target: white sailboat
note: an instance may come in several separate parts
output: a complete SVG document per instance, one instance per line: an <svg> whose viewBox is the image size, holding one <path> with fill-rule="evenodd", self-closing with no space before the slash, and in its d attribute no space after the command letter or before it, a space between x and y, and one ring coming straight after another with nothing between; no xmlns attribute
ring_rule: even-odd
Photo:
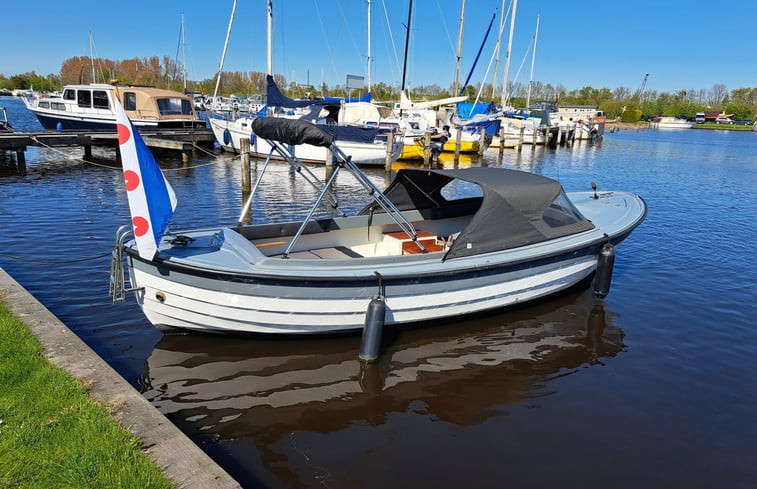
<svg viewBox="0 0 757 489"><path fill-rule="evenodd" d="M282 117L302 119L321 125L321 128L331 133L341 148L352 157L353 162L364 165L384 165L388 157L392 162L398 158L402 149L402 137L398 134L390 147L388 143L387 130L374 127L348 126L350 109L356 109L352 104L338 101L303 101L290 99L281 94L273 79L272 60L272 0L268 0L268 77L267 104L268 108L274 107L296 109L295 115L276 115ZM277 154L264 138L257 138L252 131L252 124L257 115L241 117L234 120L211 118L209 122L219 144L225 151L236 152L241 151L241 141L244 137L250 140L250 154L256 157L264 158L268 156L279 159ZM298 145L296 157L304 162L325 164L329 159L328 148L307 144ZM234 16L233 8L216 86L217 92ZM360 104L360 110L371 110L364 104Z"/></svg>

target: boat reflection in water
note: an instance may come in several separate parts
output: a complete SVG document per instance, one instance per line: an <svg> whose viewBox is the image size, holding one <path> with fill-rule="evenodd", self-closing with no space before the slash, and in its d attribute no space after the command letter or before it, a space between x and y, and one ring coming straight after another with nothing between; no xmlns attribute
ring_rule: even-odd
<svg viewBox="0 0 757 489"><path fill-rule="evenodd" d="M385 347L377 364L364 365L358 360L359 335L300 339L263 337L232 337L201 335L166 335L160 340L148 362L144 396L213 455L240 481L268 479L299 487L318 486L325 476L338 486L370 473L374 481L401 487L389 472L374 474L375 467L403 460L409 465L398 469L421 472L432 467L409 463L423 455L417 451L433 449L438 436L453 437L465 451L475 444L463 442L471 427L502 415L504 406L549 396L543 389L553 375L562 376L579 367L596 364L615 355L623 349L623 332L613 325L605 306L587 290L570 292L553 300L491 316L431 327L385 332ZM413 480L435 480L430 474L417 474ZM313 465L321 466L325 472L314 477ZM415 440L409 444L397 441L399 431L402 439ZM435 429L446 430L443 435L429 435ZM428 421L442 421L442 425L428 425ZM478 441L484 451L488 441ZM406 450L407 460L399 455Z"/></svg>

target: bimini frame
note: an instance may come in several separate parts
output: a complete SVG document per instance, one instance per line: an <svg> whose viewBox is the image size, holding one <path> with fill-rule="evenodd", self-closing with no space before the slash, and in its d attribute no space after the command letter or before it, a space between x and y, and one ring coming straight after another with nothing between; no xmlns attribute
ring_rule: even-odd
<svg viewBox="0 0 757 489"><path fill-rule="evenodd" d="M240 226L243 218L249 210L255 192L274 151L283 158L315 188L320 191L307 216L283 253L282 258L287 258L306 226L312 219L317 208L327 196L333 208L338 209L338 203L330 190L340 170L345 167L368 193L372 197L419 248L423 254L428 252L418 239L416 229L395 205L367 176L335 142L333 136L310 122L302 120L271 117L259 117L252 121L252 130L255 135L264 139L272 146L263 169L245 205L239 220ZM313 174L295 155L293 149L287 146L295 146L300 144L308 144L328 148L334 156L334 170L328 180L322 187Z"/></svg>

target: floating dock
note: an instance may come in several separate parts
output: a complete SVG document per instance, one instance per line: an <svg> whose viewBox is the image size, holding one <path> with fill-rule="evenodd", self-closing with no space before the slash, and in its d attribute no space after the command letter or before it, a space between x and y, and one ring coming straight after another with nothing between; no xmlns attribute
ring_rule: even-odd
<svg viewBox="0 0 757 489"><path fill-rule="evenodd" d="M81 146L84 150L84 158L91 157L92 146L109 147L115 148L118 159L118 134L114 131L83 131L73 131L17 132L0 134L0 150L16 151L19 170L25 169L25 149L30 146L51 147L62 147ZM215 137L211 129L207 128L193 129L171 129L140 132L145 144L152 149L156 149L181 152L183 161L188 161L195 147L212 147L215 142Z"/></svg>

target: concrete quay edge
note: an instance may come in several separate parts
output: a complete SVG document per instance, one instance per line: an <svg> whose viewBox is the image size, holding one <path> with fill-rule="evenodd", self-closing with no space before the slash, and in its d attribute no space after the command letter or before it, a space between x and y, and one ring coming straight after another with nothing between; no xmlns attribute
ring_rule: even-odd
<svg viewBox="0 0 757 489"><path fill-rule="evenodd" d="M0 267L0 298L14 315L27 325L41 344L45 355L52 364L61 368L87 386L89 397L110 409L112 418L142 442L143 450L175 485L176 489L242 489L235 480L173 424L62 322Z"/></svg>

